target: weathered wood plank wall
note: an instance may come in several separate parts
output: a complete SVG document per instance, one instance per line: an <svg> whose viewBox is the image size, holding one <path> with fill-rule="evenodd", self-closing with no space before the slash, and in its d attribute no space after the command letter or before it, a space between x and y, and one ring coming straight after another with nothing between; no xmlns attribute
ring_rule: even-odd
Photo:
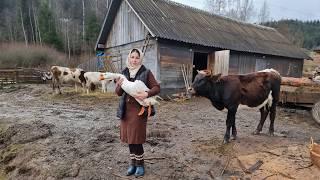
<svg viewBox="0 0 320 180"><path fill-rule="evenodd" d="M244 74L268 68L273 68L279 71L279 73L283 76L297 77L301 77L302 76L303 64L303 60L293 59L274 56L268 56L264 55L254 54L235 52L231 52L230 57L229 74Z"/></svg>
<svg viewBox="0 0 320 180"><path fill-rule="evenodd" d="M113 62L116 68L120 71L126 67L126 61L129 53L131 49L136 48L141 49L143 45L143 41L139 41L133 43L127 44L120 46L109 48L105 50L105 55L109 56L109 60ZM155 76L157 80L160 80L159 74L157 68L158 70L158 66L157 45L157 41L152 39L150 41L145 53L143 60L143 64L149 69L152 71Z"/></svg>
<svg viewBox="0 0 320 180"><path fill-rule="evenodd" d="M160 65L160 70L161 88L168 92L170 91L173 92L177 92L183 90L185 90L185 85L181 68L183 63L184 64L190 67L188 72L189 76L190 77L187 77L190 83L191 83L192 75L192 60L193 52L190 51L189 48L179 47L161 43L160 45L159 43Z"/></svg>
<svg viewBox="0 0 320 180"><path fill-rule="evenodd" d="M110 32L107 39L106 46L104 47L110 48L108 47L113 47L142 40L143 40L148 32L148 31L143 24L135 14L131 8L129 6L126 1L123 1L118 11L113 24Z"/></svg>

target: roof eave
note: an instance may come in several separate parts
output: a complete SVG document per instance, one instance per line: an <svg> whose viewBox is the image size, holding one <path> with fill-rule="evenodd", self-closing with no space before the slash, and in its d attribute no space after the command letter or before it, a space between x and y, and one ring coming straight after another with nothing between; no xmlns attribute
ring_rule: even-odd
<svg viewBox="0 0 320 180"><path fill-rule="evenodd" d="M312 60L312 58L305 53L303 51L304 55L298 56L292 56L277 54L272 54L263 52L243 50L239 49L232 48L228 48L221 46L217 45L215 46L213 45L201 44L193 42L185 41L172 38L164 37L159 36L158 38L162 39L166 39L168 40L180 42L190 44L192 44L205 47L215 48L224 49L228 49L233 51L244 52L260 54L264 54L274 56L285 57L297 59L301 59Z"/></svg>
<svg viewBox="0 0 320 180"><path fill-rule="evenodd" d="M154 35L156 34L151 31L151 30L146 24L143 20L139 15L137 12L132 6L128 0L125 0L129 6L135 14L145 27L151 35L153 37L157 37Z"/></svg>
<svg viewBox="0 0 320 180"><path fill-rule="evenodd" d="M100 30L98 38L95 46L95 50L102 49L98 47L100 43L104 45L106 42L107 37L110 31L110 29L116 15L116 13L118 10L121 4L122 0L112 0L110 5L108 9L108 11L103 22L102 28Z"/></svg>

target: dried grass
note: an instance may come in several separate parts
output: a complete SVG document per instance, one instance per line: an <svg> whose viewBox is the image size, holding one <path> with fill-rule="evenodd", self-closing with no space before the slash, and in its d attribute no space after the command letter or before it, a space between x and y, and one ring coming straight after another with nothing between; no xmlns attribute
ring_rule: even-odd
<svg viewBox="0 0 320 180"><path fill-rule="evenodd" d="M59 65L66 65L66 56L52 48L45 46L33 45L29 45L27 48L24 44L18 43L13 43L9 44L4 43L0 44L0 68L13 68L20 67L35 68L33 67L42 68L47 68L54 64Z"/></svg>

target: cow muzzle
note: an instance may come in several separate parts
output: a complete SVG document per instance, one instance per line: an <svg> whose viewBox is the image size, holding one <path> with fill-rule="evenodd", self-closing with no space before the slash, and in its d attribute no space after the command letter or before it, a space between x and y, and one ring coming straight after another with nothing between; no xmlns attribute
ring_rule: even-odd
<svg viewBox="0 0 320 180"><path fill-rule="evenodd" d="M188 93L192 95L196 94L196 90L195 92L194 88L190 87L188 89Z"/></svg>

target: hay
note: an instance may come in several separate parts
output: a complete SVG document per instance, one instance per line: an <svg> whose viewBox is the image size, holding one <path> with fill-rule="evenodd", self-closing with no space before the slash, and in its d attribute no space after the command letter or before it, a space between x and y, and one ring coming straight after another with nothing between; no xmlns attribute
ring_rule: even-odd
<svg viewBox="0 0 320 180"><path fill-rule="evenodd" d="M318 167L319 169L320 167L320 145L314 142L312 136L311 138L310 146L309 148L310 152L310 156L312 163Z"/></svg>

